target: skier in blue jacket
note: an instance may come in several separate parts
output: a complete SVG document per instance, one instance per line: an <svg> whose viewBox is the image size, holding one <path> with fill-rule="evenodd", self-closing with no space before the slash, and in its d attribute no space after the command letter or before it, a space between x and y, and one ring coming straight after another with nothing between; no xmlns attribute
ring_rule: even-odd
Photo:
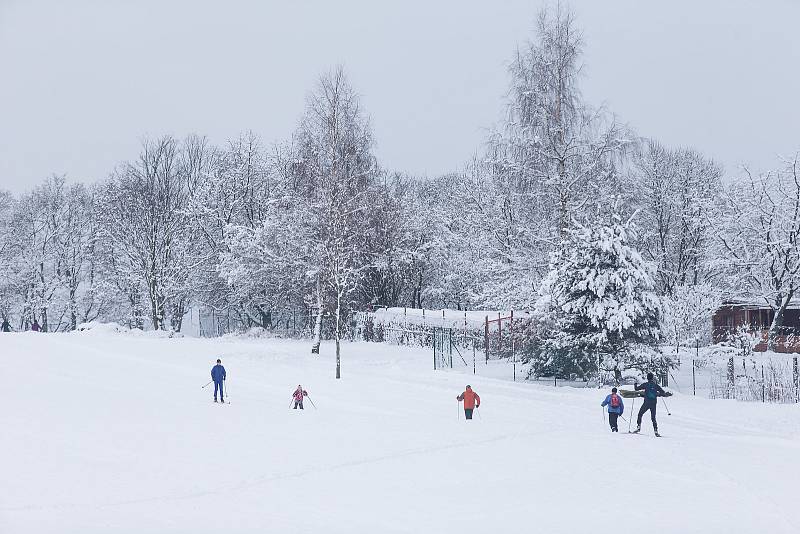
<svg viewBox="0 0 800 534"><path fill-rule="evenodd" d="M637 422L637 427L634 433L640 433L642 418L645 412L650 410L651 414L651 418L655 435L659 437L656 415L657 401L658 397L665 395L664 390L655 382L653 373L647 373L647 382L641 385L637 384L634 385L636 391L644 390L644 402L638 413Z"/></svg>
<svg viewBox="0 0 800 534"><path fill-rule="evenodd" d="M612 432L618 432L618 425L617 423L618 417L624 413L624 404L621 396L617 394L617 389L615 386L601 404L602 407L608 406L609 423Z"/></svg>
<svg viewBox="0 0 800 534"><path fill-rule="evenodd" d="M211 371L211 376L214 383L214 402L217 402L217 391L219 390L220 401L224 403L223 383L226 378L226 373L225 369L221 364L221 360L217 358L216 364Z"/></svg>

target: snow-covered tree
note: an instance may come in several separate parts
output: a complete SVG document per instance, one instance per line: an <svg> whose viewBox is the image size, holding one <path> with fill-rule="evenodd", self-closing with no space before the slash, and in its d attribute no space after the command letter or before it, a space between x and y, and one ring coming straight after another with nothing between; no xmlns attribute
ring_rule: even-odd
<svg viewBox="0 0 800 534"><path fill-rule="evenodd" d="M639 210L640 231L639 244L646 259L657 265L657 283L660 293L671 294L683 286L706 283L712 274L711 270L713 233L711 223L715 206L718 202L722 187L722 168L696 151L687 149L671 150L652 140L645 140L633 156L628 192L633 206Z"/></svg>
<svg viewBox="0 0 800 534"><path fill-rule="evenodd" d="M368 259L363 236L368 233L369 191L373 187L377 173L377 165L372 152L373 140L368 118L362 110L359 97L350 85L342 67L320 78L315 91L308 98L306 111L296 134L296 153L293 174L296 178L292 188L298 193L304 207L303 220L307 222L310 241L312 271L319 277L319 288L327 290L327 299L318 291L318 299L327 304L335 319L334 334L336 345L336 378L340 378L340 342L345 326L344 322L351 309L351 301L360 285Z"/></svg>
<svg viewBox="0 0 800 534"><path fill-rule="evenodd" d="M166 329L169 316L185 309L183 286L191 267L185 254L187 231L186 203L187 191L186 175L181 167L179 142L170 137L164 137L157 140L145 140L139 159L120 168L105 185L101 208L104 215L103 235L114 256L112 260L115 280L120 290L127 295L135 316L141 308L143 296L146 300L153 329Z"/></svg>
<svg viewBox="0 0 800 534"><path fill-rule="evenodd" d="M616 380L620 380L624 371L633 368L644 370L649 364L659 337L661 301L654 291L654 270L629 243L635 232L632 221L624 223L615 215L611 223L588 226L576 225L568 231L568 238L560 252L553 255L552 268L542 284L541 297L537 305L534 329L539 338L528 344L528 356L533 374L549 372L586 377L599 370L613 373Z"/></svg>
<svg viewBox="0 0 800 534"><path fill-rule="evenodd" d="M723 205L716 219L717 235L721 246L717 256L723 265L720 271L724 274L728 291L764 302L774 311L768 334L768 345L771 350L781 332L785 311L800 289L800 168L800 154L784 162L784 169L757 176L745 169L745 178L733 184L725 191Z"/></svg>
<svg viewBox="0 0 800 534"><path fill-rule="evenodd" d="M719 289L706 283L696 285L684 285L676 287L672 293L663 299L664 311L662 322L663 339L676 348L676 354L680 349L681 345L709 344L711 331L709 327L714 313L722 303Z"/></svg>

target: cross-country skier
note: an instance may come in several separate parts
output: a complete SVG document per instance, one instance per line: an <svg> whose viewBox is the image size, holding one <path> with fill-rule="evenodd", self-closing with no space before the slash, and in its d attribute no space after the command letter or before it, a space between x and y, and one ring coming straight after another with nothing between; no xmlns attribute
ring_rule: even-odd
<svg viewBox="0 0 800 534"><path fill-rule="evenodd" d="M10 325L7 319L4 319L0 328L1 331L2 329L2 332L9 332L12 330L11 329Z"/></svg>
<svg viewBox="0 0 800 534"><path fill-rule="evenodd" d="M624 404L621 396L617 394L617 389L615 386L601 404L602 407L608 406L609 423L612 432L618 432L618 427L617 423L618 417L624 413Z"/></svg>
<svg viewBox="0 0 800 534"><path fill-rule="evenodd" d="M473 409L479 408L480 404L480 398L478 394L472 390L471 386L467 385L464 392L457 396L457 401L464 401L464 412L467 420L472 420Z"/></svg>
<svg viewBox="0 0 800 534"><path fill-rule="evenodd" d="M302 410L304 409L303 404L303 398L308 395L307 391L303 389L301 385L298 385L296 390L292 394L294 401L294 409L300 408Z"/></svg>
<svg viewBox="0 0 800 534"><path fill-rule="evenodd" d="M642 418L645 412L650 410L651 414L651 418L655 435L659 437L656 415L657 401L659 395L665 395L664 391L654 380L653 373L647 373L647 382L640 385L638 383L634 385L636 391L644 390L644 399L643 404L638 413L637 420L637 427L634 433L640 433Z"/></svg>
<svg viewBox="0 0 800 534"><path fill-rule="evenodd" d="M212 368L211 373L212 380L214 381L214 402L217 402L217 392L219 389L220 402L224 402L223 382L226 378L226 373L225 368L222 366L220 358L216 360L216 365Z"/></svg>
<svg viewBox="0 0 800 534"><path fill-rule="evenodd" d="M30 328L31 331L39 332L41 329L41 328L37 320L35 318Z"/></svg>

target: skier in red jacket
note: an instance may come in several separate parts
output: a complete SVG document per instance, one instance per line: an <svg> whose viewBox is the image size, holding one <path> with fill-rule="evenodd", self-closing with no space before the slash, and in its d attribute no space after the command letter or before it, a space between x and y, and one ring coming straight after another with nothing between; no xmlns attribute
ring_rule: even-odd
<svg viewBox="0 0 800 534"><path fill-rule="evenodd" d="M464 392L457 396L457 401L464 401L464 410L466 419L471 421L474 408L475 409L480 407L480 398L478 394L472 390L471 386L467 385Z"/></svg>

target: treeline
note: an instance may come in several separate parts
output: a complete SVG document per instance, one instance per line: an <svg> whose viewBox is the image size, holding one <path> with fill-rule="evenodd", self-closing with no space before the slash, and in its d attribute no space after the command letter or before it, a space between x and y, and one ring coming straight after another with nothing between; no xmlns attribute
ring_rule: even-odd
<svg viewBox="0 0 800 534"><path fill-rule="evenodd" d="M0 314L21 330L37 319L45 331L69 331L85 320L115 320L133 327L180 330L189 307L206 307L234 316L239 326L269 326L273 309L300 308L335 318L337 339L350 313L374 306L517 309L530 308L542 297L542 281L565 256L571 231L615 220L628 221L638 230L626 233L631 244L654 269L654 291L670 304L661 316L667 336L701 335L697 319L689 316L733 293L763 299L783 311L800 282L798 245L800 193L795 160L769 174L726 183L720 166L694 149L666 147L631 131L608 110L589 105L579 92L583 42L572 13L561 9L540 12L532 40L519 46L510 64L507 108L472 161L461 171L427 180L383 168L375 156L369 117L341 67L323 75L311 92L296 130L284 141L269 147L250 132L217 147L200 135L146 139L137 158L119 164L107 178L93 185L71 184L55 175L25 195L0 194Z"/></svg>

